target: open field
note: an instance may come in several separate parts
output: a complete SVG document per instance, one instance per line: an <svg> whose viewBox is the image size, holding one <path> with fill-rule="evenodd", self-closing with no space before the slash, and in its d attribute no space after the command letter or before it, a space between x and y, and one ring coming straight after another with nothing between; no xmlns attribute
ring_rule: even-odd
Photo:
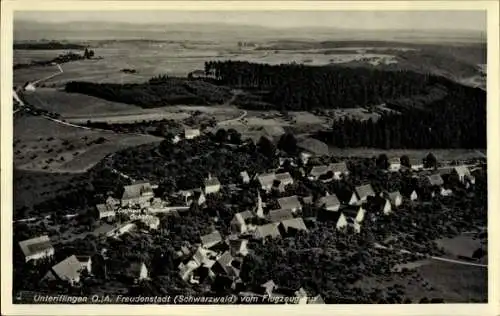
<svg viewBox="0 0 500 316"><path fill-rule="evenodd" d="M98 162L108 154L124 148L162 140L161 138L150 136L127 135L81 129L59 124L40 117L25 116L16 119L14 126L14 165L17 169L26 170L54 172L83 172Z"/></svg>
<svg viewBox="0 0 500 316"><path fill-rule="evenodd" d="M471 257L475 250L481 247L481 242L479 239L475 239L471 236L462 235L454 238L445 238L437 240L437 244L444 249L447 254L455 257L460 256L466 256Z"/></svg>

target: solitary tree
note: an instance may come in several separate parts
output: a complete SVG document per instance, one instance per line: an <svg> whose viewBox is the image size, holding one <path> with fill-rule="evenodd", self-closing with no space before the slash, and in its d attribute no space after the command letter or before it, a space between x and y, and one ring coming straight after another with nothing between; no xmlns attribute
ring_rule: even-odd
<svg viewBox="0 0 500 316"><path fill-rule="evenodd" d="M401 166L403 166L409 168L411 167L411 165L409 157L407 155L403 155L402 157L401 155L400 162Z"/></svg>
<svg viewBox="0 0 500 316"><path fill-rule="evenodd" d="M388 158L386 154L380 154L378 157L376 162L378 167L381 169L388 169L389 167L389 163Z"/></svg>
<svg viewBox="0 0 500 316"><path fill-rule="evenodd" d="M429 153L424 160L424 167L427 168L437 168L437 160L435 156L431 153Z"/></svg>

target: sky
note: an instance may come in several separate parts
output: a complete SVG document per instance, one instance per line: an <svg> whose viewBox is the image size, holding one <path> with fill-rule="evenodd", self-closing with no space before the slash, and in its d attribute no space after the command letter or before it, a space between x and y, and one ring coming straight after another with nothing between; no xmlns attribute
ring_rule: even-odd
<svg viewBox="0 0 500 316"><path fill-rule="evenodd" d="M397 29L426 30L459 30L486 31L486 11L202 11L57 11L20 11L15 13L15 21L20 20L56 23L78 21L99 21L164 24L175 23L218 23L252 25L275 28L308 27L357 29L386 29L393 30Z"/></svg>

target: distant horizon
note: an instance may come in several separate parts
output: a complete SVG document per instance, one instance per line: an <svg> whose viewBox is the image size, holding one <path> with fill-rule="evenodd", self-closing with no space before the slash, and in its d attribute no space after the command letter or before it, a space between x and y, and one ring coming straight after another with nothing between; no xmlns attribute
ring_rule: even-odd
<svg viewBox="0 0 500 316"><path fill-rule="evenodd" d="M119 24L161 26L184 24L200 25L220 25L256 27L280 30L299 28L331 30L338 29L342 30L379 31L449 32L469 32L486 33L486 11L164 11L160 12L142 11L46 11L21 11L14 14L14 23L36 23L53 25L84 22Z"/></svg>

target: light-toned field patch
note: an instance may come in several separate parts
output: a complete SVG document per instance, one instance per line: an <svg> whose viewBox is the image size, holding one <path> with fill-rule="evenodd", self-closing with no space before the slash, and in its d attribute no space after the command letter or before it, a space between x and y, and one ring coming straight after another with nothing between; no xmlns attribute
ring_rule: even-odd
<svg viewBox="0 0 500 316"><path fill-rule="evenodd" d="M429 153L433 153L439 161L442 160L454 160L459 159L464 160L483 157L478 151L470 149L421 149L417 150L409 149L390 149L366 148L344 148L330 147L330 155L336 156L355 157L373 157L381 154L385 154L389 157L401 157L402 155L406 155L411 158L422 159Z"/></svg>
<svg viewBox="0 0 500 316"><path fill-rule="evenodd" d="M443 238L436 241L439 247L443 247L446 253L453 256L466 256L471 257L475 250L481 247L481 241L470 236L462 235L464 236L459 236L452 238Z"/></svg>
<svg viewBox="0 0 500 316"><path fill-rule="evenodd" d="M117 134L112 132L88 130L67 126L39 117L26 116L16 119L14 126L14 165L17 169L24 170L55 172L82 172L94 165L107 155L123 148L163 140L159 137Z"/></svg>

